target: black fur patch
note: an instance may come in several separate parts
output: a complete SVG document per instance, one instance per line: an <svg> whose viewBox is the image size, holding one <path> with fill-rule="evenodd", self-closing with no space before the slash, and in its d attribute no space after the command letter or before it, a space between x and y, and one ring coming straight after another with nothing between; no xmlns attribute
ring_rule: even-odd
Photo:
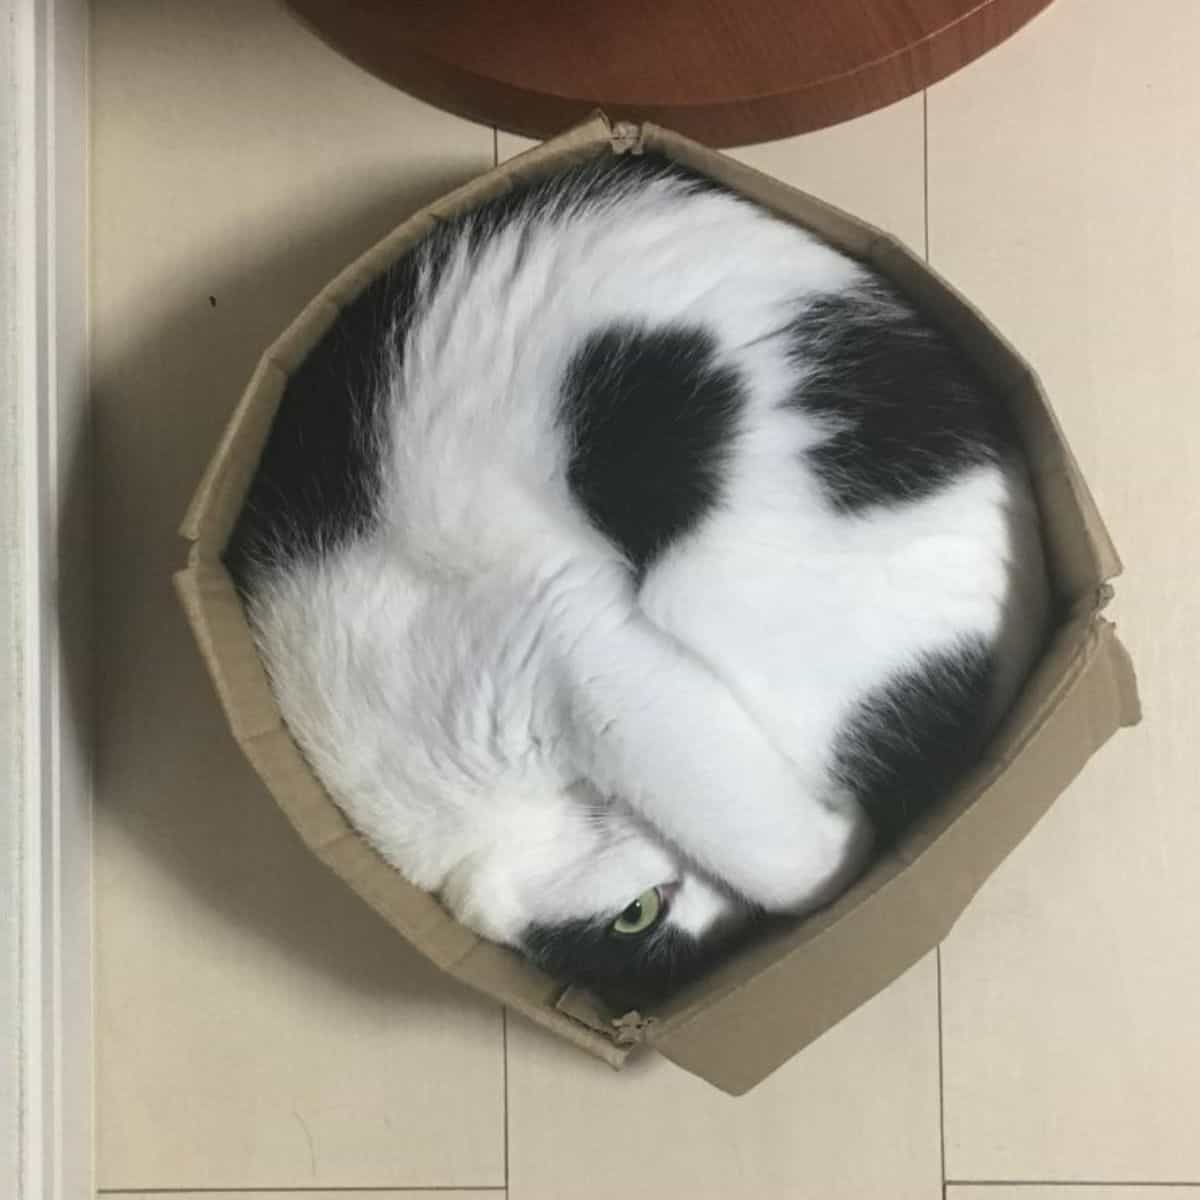
<svg viewBox="0 0 1200 1200"><path fill-rule="evenodd" d="M985 642L969 642L956 652L929 654L919 668L893 678L862 701L837 740L835 771L841 782L852 791L871 819L882 842L888 842L933 803L941 799L978 756L985 736L984 723L992 680L993 663Z"/></svg>
<svg viewBox="0 0 1200 1200"><path fill-rule="evenodd" d="M829 421L838 431L806 455L837 507L846 512L922 498L943 486L968 467L995 460L1014 440L999 399L992 395L962 353L882 284L875 283L848 293L820 297L796 317L789 331L792 357L801 369L815 363L815 370L798 385L792 403L799 409Z"/></svg>
<svg viewBox="0 0 1200 1200"><path fill-rule="evenodd" d="M299 558L329 552L350 538L367 533L373 521L380 484L379 471L388 433L382 411L386 388L385 371L389 362L400 364L421 278L435 280L448 246L440 230L368 286L342 313L288 380L250 488L223 558L236 584L244 591L253 566L280 566Z"/></svg>
<svg viewBox="0 0 1200 1200"><path fill-rule="evenodd" d="M594 333L574 357L564 381L560 415L570 444L568 479L572 491L595 525L618 545L640 573L674 540L694 527L717 502L744 398L736 371L717 362L713 339L703 330L677 327L646 330L633 326L615 326Z"/></svg>
<svg viewBox="0 0 1200 1200"><path fill-rule="evenodd" d="M527 954L541 969L564 984L575 984L592 990L616 1011L647 1010L686 984L698 979L739 945L745 943L761 931L763 922L755 919L724 935L717 933L699 940L664 923L640 937L612 934L609 923L579 920L550 926L534 924L527 927L521 940Z"/></svg>

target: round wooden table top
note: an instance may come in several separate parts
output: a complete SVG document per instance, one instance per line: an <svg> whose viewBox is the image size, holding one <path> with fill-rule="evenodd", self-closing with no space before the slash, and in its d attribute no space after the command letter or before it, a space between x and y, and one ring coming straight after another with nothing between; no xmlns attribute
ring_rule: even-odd
<svg viewBox="0 0 1200 1200"><path fill-rule="evenodd" d="M552 135L599 107L615 120L652 120L714 146L746 144L825 127L894 102L949 74L998 44L1050 3L1046 0L476 0L288 0L290 5L320 36L360 65L393 84L444 109L512 131L539 137Z"/></svg>

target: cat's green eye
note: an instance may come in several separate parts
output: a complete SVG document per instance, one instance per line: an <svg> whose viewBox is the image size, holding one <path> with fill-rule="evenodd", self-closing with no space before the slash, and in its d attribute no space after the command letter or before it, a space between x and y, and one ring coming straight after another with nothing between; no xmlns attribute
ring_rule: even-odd
<svg viewBox="0 0 1200 1200"><path fill-rule="evenodd" d="M659 889L651 887L626 907L610 928L615 935L632 936L647 932L656 924L664 913L665 909Z"/></svg>

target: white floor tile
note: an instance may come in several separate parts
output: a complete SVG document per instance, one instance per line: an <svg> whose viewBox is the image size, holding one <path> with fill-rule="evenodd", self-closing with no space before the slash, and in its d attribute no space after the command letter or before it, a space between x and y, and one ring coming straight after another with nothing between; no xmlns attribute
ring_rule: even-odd
<svg viewBox="0 0 1200 1200"><path fill-rule="evenodd" d="M92 160L93 336L96 403L99 713L96 861L98 1183L105 1188L251 1188L504 1184L501 1014L437 975L302 849L233 746L172 594L170 578L185 553L174 528L258 355L329 277L422 202L492 164L492 133L411 101L342 61L272 2L111 1L94 7Z"/></svg>
<svg viewBox="0 0 1200 1200"><path fill-rule="evenodd" d="M941 1195L935 967L932 955L746 1096L732 1099L661 1059L649 1058L618 1074L521 1022L509 1021L510 1196L515 1200L658 1200L667 1196L694 1200L784 1200L799 1196L836 1200L934 1200Z"/></svg>
<svg viewBox="0 0 1200 1200"><path fill-rule="evenodd" d="M982 893L943 950L947 1168L954 1179L1200 1180L1195 1098L1200 1085L1200 808L1195 801L1200 765L1200 706L1194 680L1200 660L1200 448L1200 313L1195 282L1200 273L1200 157L1194 152L1200 121L1200 7L1187 0L1138 5L1119 0L1059 0L1015 39L929 93L929 224L932 261L998 322L1039 369L1128 565L1113 608L1139 669L1147 720L1107 748Z"/></svg>

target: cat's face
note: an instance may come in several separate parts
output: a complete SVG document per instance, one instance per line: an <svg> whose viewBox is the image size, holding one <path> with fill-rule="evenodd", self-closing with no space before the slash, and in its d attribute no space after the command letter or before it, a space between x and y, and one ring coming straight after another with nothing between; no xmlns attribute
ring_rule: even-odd
<svg viewBox="0 0 1200 1200"><path fill-rule="evenodd" d="M701 974L755 919L757 910L715 886L617 803L600 803L579 784L560 803L523 804L519 816L511 813L509 834L495 850L463 860L442 889L441 897L458 919L486 937L517 948L555 978L591 988L615 1006L644 1007Z"/></svg>
<svg viewBox="0 0 1200 1200"><path fill-rule="evenodd" d="M755 923L756 910L715 889L700 875L684 870L668 882L647 888L617 913L610 908L575 920L531 923L522 931L521 946L531 959L551 975L589 987L619 1009L646 1008L703 974Z"/></svg>

